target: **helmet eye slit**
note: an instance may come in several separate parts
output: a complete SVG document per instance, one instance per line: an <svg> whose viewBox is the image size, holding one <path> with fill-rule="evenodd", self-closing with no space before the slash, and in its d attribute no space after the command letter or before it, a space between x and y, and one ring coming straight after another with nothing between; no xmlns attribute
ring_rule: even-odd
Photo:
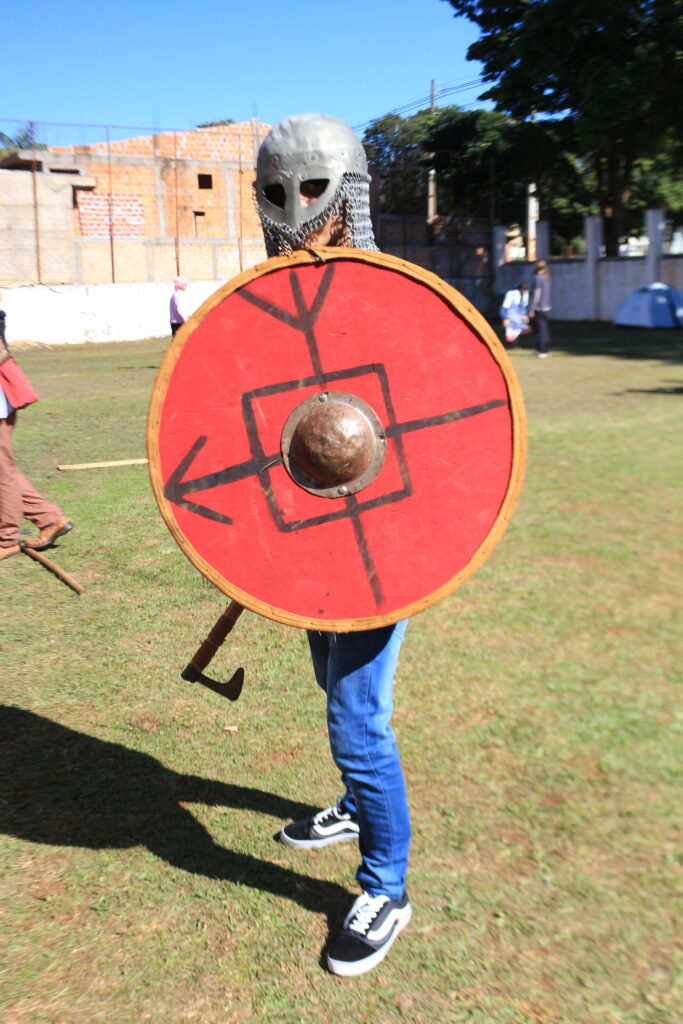
<svg viewBox="0 0 683 1024"><path fill-rule="evenodd" d="M263 189L263 194L268 202L280 209L284 209L286 202L286 194L283 185L279 183L274 183L276 184L266 185Z"/></svg>
<svg viewBox="0 0 683 1024"><path fill-rule="evenodd" d="M300 183L299 192L300 203L303 207L310 205L324 193L329 184L329 179L319 178L314 179L309 179L305 180Z"/></svg>

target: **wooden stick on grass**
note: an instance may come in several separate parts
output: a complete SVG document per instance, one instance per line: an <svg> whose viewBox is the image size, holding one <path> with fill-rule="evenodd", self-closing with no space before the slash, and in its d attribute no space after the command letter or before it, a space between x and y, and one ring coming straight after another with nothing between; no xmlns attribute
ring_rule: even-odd
<svg viewBox="0 0 683 1024"><path fill-rule="evenodd" d="M79 470L83 469L100 468L106 468L122 466L147 464L148 460L145 458L133 459L114 461L95 462L76 464L68 464L58 465L57 469L61 471Z"/></svg>
<svg viewBox="0 0 683 1024"><path fill-rule="evenodd" d="M86 592L84 588L70 575L41 553L33 549L22 544L21 547L22 552L40 563L60 579L64 582L80 596Z"/></svg>

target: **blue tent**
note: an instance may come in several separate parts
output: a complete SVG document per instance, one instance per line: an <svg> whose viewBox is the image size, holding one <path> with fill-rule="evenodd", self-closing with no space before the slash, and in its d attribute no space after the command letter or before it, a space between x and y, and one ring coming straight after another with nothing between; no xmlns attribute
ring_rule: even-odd
<svg viewBox="0 0 683 1024"><path fill-rule="evenodd" d="M657 282L648 286L642 287L631 293L619 304L613 319L614 324L652 328L662 328L683 327L683 293L666 284Z"/></svg>

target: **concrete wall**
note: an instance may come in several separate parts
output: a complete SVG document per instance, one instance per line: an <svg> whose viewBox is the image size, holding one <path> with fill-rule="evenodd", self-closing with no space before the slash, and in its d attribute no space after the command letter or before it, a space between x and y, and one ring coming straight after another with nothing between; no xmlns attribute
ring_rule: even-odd
<svg viewBox="0 0 683 1024"><path fill-rule="evenodd" d="M137 338L168 333L159 297L179 272L199 291L212 289L265 258L263 239L252 193L256 151L269 126L255 121L88 144L17 151L0 161L0 283L11 318L11 338L59 343ZM486 313L491 305L488 224L468 218L434 218L375 215L376 235L381 249L427 268L448 281ZM121 285L120 306L107 285ZM160 289L137 287L143 283L160 283Z"/></svg>
<svg viewBox="0 0 683 1024"><path fill-rule="evenodd" d="M30 286L4 289L2 304L7 313L8 341L28 340L51 344L69 344L169 336L168 306L173 289L172 252L167 252L165 281L92 285ZM596 224L587 225L587 236L591 239L593 258L550 260L553 279L553 318L561 320L611 320L620 301L638 287L660 280L683 291L683 256L655 256L609 259L598 257L600 235ZM502 262L504 248L498 239L492 250L498 263L493 294L490 290L487 276L478 275L455 277L441 273L486 316L495 318L504 291L523 280L532 281L533 264L524 262ZM238 270L226 256L225 276L191 280L188 289L189 306L195 309ZM244 265L253 265L263 259L263 249L260 243Z"/></svg>
<svg viewBox="0 0 683 1024"><path fill-rule="evenodd" d="M63 274L51 287L36 285L9 288L0 271L0 283L5 285L2 305L8 316L8 340L63 344L137 339L169 335L168 308L175 271L176 245L173 238L129 237L134 230L140 231L155 206L122 203L117 211L117 223L129 236L116 235L113 239L98 237L110 221L109 209L96 202L74 204L67 195L69 216L76 216L80 234L67 229L62 218L64 260L61 265ZM466 219L441 219L429 226L422 217L379 217L378 236L384 239L383 250L427 268L447 280L486 315L494 315L497 307L491 301L486 225ZM181 272L189 278L188 297L190 306L196 310L206 297L239 272L266 259L261 233L254 239L241 239L240 247L220 237L181 240ZM69 278L68 254L76 268L74 281L87 283L59 283ZM16 177L29 184L32 174L24 171L7 171ZM117 283L110 283L111 273L112 243ZM134 182L140 185L132 164L125 165ZM250 197L251 230L255 230L255 211ZM46 188L55 176L45 172L35 177L47 179ZM29 222L27 236L30 251L33 238ZM75 158L60 156L65 168ZM157 229L156 220L148 224L150 232ZM137 159L152 160L142 153ZM97 199L96 191L85 198ZM60 173L59 182L67 177Z"/></svg>
<svg viewBox="0 0 683 1024"><path fill-rule="evenodd" d="M52 344L75 344L89 342L123 341L170 335L169 305L173 290L172 281L167 282L46 287L36 286L8 289L3 292L2 306L7 314L7 342L30 341ZM187 291L188 308L194 311L224 282L208 281L194 281L189 284Z"/></svg>
<svg viewBox="0 0 683 1024"><path fill-rule="evenodd" d="M495 314L495 300L491 300L490 273L490 233L487 221L464 217L437 217L428 222L424 217L375 213L376 235L378 246L382 251L406 260L429 270L445 280L460 292L485 315Z"/></svg>
<svg viewBox="0 0 683 1024"><path fill-rule="evenodd" d="M443 278L456 277L487 277L489 264L489 229L487 221L468 218L438 217L429 222L422 216L407 216L375 213L377 244L381 250L431 270Z"/></svg>
<svg viewBox="0 0 683 1024"><path fill-rule="evenodd" d="M34 174L29 170L0 170L0 283L7 285L19 285L32 283L40 279L46 284L77 280L77 255L74 241L73 218L74 195L77 189L85 189L94 187L94 180L86 176L63 174Z"/></svg>

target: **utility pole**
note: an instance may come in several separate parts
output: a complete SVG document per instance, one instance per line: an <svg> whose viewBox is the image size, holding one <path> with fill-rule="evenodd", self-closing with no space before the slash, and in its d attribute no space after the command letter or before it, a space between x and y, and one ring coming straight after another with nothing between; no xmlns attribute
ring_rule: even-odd
<svg viewBox="0 0 683 1024"><path fill-rule="evenodd" d="M41 250L38 191L37 182L36 139L36 129L35 122L31 121L29 125L31 145L31 164L33 197L34 219L34 238L35 250L37 283L42 284Z"/></svg>
<svg viewBox="0 0 683 1024"><path fill-rule="evenodd" d="M536 260L537 256L537 225L539 218L539 205L537 196L535 183L530 183L527 187L527 218L526 259L531 262ZM532 122L536 120L536 111L532 108L531 117Z"/></svg>
<svg viewBox="0 0 683 1024"><path fill-rule="evenodd" d="M427 192L427 221L430 225L436 219L437 213L436 176L434 168L431 168L428 173ZM430 110L432 114L435 112L435 80L431 80L431 105Z"/></svg>
<svg viewBox="0 0 683 1024"><path fill-rule="evenodd" d="M527 231L526 254L527 261L536 261L537 224L539 217L539 205L536 193L536 185L533 183L528 185L527 192Z"/></svg>

